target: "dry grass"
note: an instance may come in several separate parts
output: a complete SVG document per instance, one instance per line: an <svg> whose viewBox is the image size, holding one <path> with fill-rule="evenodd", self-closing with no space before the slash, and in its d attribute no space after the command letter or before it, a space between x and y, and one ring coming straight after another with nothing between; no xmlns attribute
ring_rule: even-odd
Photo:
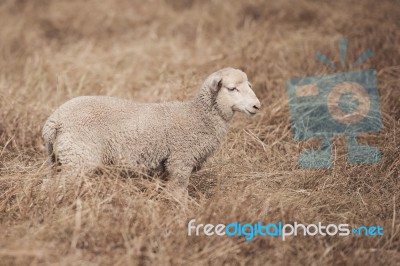
<svg viewBox="0 0 400 266"><path fill-rule="evenodd" d="M400 182L399 178L400 156L400 21L400 5L398 1L268 1L255 0L250 3L188 0L142 1L80 1L0 1L0 265L160 265L164 264L233 265L279 264L392 265L400 263ZM59 198L61 190L57 185L41 191L41 182L49 173L40 132L45 119L55 108L68 99L80 95L111 95L146 102L188 98L193 96L203 78L213 71L226 66L240 67L247 72L263 105L262 112L251 120L238 114L223 147L191 181L191 198L189 206L183 210L173 202L168 194L158 190L161 181L142 178L124 178L112 171L93 177L82 176L68 186L64 198ZM380 133L363 135L362 141L377 146L384 156L378 165L348 165L345 160L345 140L339 137L334 143L335 165L333 169L315 170L300 169L297 165L298 153L315 142L299 143L291 138L285 83L288 78L335 72L315 61L314 54L319 49L340 63L336 40L343 36L349 39L348 59L351 63L367 48L374 50L374 57L362 65L360 69L373 68L377 70L384 129ZM221 237L187 237L187 222L192 218L207 223L253 222L257 221L317 223L348 223L352 225L380 225L384 227L384 237L292 237L284 242L277 238L258 237L247 243L243 238Z"/></svg>

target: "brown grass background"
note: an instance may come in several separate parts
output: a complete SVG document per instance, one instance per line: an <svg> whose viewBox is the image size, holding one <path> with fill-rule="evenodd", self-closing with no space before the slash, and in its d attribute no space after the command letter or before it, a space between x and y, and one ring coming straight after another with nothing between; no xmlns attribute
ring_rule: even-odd
<svg viewBox="0 0 400 266"><path fill-rule="evenodd" d="M0 3L0 265L260 265L271 264L294 265L400 265L400 183L399 179L400 155L400 1L260 1L198 1L194 0L136 1L121 0L89 1L9 0ZM213 71L226 66L241 68L247 73L255 91L262 103L262 112L251 119L240 114L236 116L223 146L204 168L190 179L190 203L184 210L172 201L168 194L159 191L161 180L145 178L126 178L112 170L96 176L80 176L66 188L65 196L57 185L43 191L41 183L50 173L41 136L41 128L45 120L55 108L68 99L81 95L107 95L149 102L187 99L193 96L203 79ZM345 139L340 137L334 140L334 167L330 169L300 169L297 165L299 152L309 147L318 148L318 141L296 142L291 136L285 82L288 78L318 75L346 70L330 70L314 59L315 52L320 50L341 65L337 40L345 36L349 41L347 61L352 64L366 48L371 48L375 55L356 69L377 69L381 109L384 129L378 133L361 135L360 141L379 147L383 155L380 163L373 165L349 165L345 159ZM348 223L352 225L379 225L384 227L384 237L290 237L284 242L277 238L257 237L249 242L237 237L187 237L187 222L193 218L199 223L228 223L238 220L243 223L262 221L292 223Z"/></svg>

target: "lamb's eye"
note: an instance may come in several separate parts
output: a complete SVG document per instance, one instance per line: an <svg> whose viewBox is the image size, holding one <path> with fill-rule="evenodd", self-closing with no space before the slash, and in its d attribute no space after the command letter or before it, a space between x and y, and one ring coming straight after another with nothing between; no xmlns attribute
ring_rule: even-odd
<svg viewBox="0 0 400 266"><path fill-rule="evenodd" d="M248 84L251 89L252 87L252 86L249 82Z"/></svg>
<svg viewBox="0 0 400 266"><path fill-rule="evenodd" d="M228 87L229 92L230 91L232 91L239 90L235 87Z"/></svg>

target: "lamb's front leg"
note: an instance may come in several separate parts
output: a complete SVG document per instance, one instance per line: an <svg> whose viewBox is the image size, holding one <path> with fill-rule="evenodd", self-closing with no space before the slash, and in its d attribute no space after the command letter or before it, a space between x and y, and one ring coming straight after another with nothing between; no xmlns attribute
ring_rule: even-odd
<svg viewBox="0 0 400 266"><path fill-rule="evenodd" d="M188 196L188 189L187 191L190 176L192 172L193 168L193 167L183 163L184 162L178 161L174 161L172 162L167 164L166 168L169 175L169 179L168 188L173 192L173 196L177 197L179 200L183 198Z"/></svg>

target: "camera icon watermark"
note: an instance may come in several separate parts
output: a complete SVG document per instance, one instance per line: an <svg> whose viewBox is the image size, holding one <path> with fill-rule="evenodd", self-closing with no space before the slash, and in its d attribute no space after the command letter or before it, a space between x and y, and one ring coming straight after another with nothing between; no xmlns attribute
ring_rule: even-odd
<svg viewBox="0 0 400 266"><path fill-rule="evenodd" d="M357 133L374 132L382 129L382 125L377 84L376 71L371 69L358 71L344 72L327 75L288 79L287 84L287 90L292 132L295 140L302 141L318 137L321 141L321 150L306 150L300 154L299 165L304 168L329 168L332 164L332 152L331 147L332 139L336 136L347 136L347 161L351 163L376 163L380 161L381 155L377 148L367 145L357 144ZM337 67L325 56L318 51L316 59L333 68ZM341 40L339 44L343 67L347 45L346 40ZM357 65L372 55L371 51L367 49L353 65Z"/></svg>

